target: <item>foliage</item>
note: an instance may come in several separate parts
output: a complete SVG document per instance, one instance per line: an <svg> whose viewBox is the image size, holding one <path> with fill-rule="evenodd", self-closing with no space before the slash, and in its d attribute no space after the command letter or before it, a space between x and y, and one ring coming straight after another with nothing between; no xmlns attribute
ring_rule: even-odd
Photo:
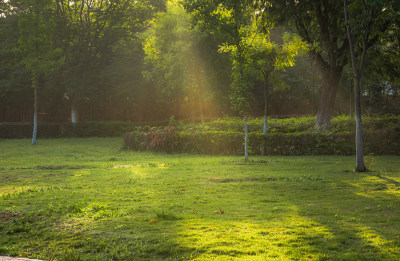
<svg viewBox="0 0 400 261"><path fill-rule="evenodd" d="M341 260L398 260L400 256L398 235L400 228L398 186L400 182L400 171L397 156L375 156L374 172L356 174L352 171L353 156L257 157L245 164L241 157L174 155L120 151L120 138L81 138L44 140L37 146L29 146L26 140L0 140L0 254L50 260L244 260L252 259L267 260L328 260L333 258Z"/></svg>
<svg viewBox="0 0 400 261"><path fill-rule="evenodd" d="M85 122L80 122L76 124L64 123L38 123L38 137L43 138L72 137L114 137L119 136L137 126L135 123L127 122L92 122L89 121ZM21 138L25 138L30 136L32 131L32 124L28 123L0 123L0 138L6 139Z"/></svg>
<svg viewBox="0 0 400 261"><path fill-rule="evenodd" d="M185 12L180 1L173 0L167 2L165 11L157 13L156 18L152 20L151 26L142 34L143 50L145 54L143 75L147 82L153 86L157 91L157 96L156 100L168 107L172 108L173 114L186 114L187 118L191 117L193 121L204 121L206 106L211 107L216 100L220 99L217 94L223 93L220 86L225 84L226 80L224 76L221 77L221 72L226 74L225 68L228 63L224 61L224 57L218 57L216 52L217 46L214 42L214 38L209 34L201 31L196 27L190 27L191 14Z"/></svg>
<svg viewBox="0 0 400 261"><path fill-rule="evenodd" d="M143 49L145 53L145 62L150 69L144 71L145 78L154 83L161 88L161 92L167 97L180 97L188 88L192 87L190 83L193 82L193 70L189 71L194 67L195 58L193 57L194 53L193 44L193 36L189 29L189 16L179 4L177 1L167 1L167 12L159 12L157 19L153 19L152 27L144 33Z"/></svg>
<svg viewBox="0 0 400 261"><path fill-rule="evenodd" d="M267 155L351 155L355 153L354 136L354 121L351 117L342 116L332 119L330 132L314 128L315 117L307 117L284 119L270 119L270 130L268 135L262 135L262 119L252 119L249 123L249 130L250 150L253 155L259 154L260 145L265 145ZM240 119L228 119L215 121L204 124L188 125L182 126L178 129L162 127L154 128L148 128L139 127L123 136L125 148L140 151L157 151L181 153L210 154L237 155L243 152L242 123ZM364 140L366 153L399 155L400 120L398 116L388 116L383 118L369 117L365 118L365 135Z"/></svg>

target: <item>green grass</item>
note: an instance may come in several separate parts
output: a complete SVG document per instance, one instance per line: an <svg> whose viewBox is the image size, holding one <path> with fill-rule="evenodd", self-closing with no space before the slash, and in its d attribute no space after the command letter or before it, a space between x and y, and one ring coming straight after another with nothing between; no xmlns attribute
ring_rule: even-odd
<svg viewBox="0 0 400 261"><path fill-rule="evenodd" d="M0 140L0 255L24 256L55 260L400 260L400 158L395 156L369 157L368 164L376 171L360 174L354 172L354 157L336 156L282 157L251 157L252 161L245 165L240 157L177 155L142 153L121 150L121 138L89 138L85 139L67 139L39 140L36 146L31 146L29 140Z"/></svg>

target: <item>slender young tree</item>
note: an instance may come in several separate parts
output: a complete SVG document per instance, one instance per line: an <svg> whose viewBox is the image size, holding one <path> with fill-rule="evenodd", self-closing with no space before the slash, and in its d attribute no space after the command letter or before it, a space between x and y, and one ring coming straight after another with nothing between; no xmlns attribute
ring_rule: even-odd
<svg viewBox="0 0 400 261"><path fill-rule="evenodd" d="M367 44L369 36L369 32L367 32L363 38L362 47L362 53L360 58L360 62L358 64L354 48L353 37L349 25L349 19L348 4L347 0L344 0L344 13L346 22L346 26L348 38L350 49L351 60L354 77L354 81L355 89L354 88L355 96L355 103L356 125L356 171L361 172L366 171L366 167L363 158L363 151L362 128L361 103L361 94L360 85L366 52L367 50ZM367 2L364 0L364 4Z"/></svg>
<svg viewBox="0 0 400 261"><path fill-rule="evenodd" d="M344 0L344 15L352 67L354 82L354 88L356 123L356 171L363 172L367 170L363 159L362 115L361 114L361 81L366 61L368 50L379 43L386 31L396 20L392 13L396 13L396 6L394 2L382 0L353 0L350 6L348 0Z"/></svg>
<svg viewBox="0 0 400 261"><path fill-rule="evenodd" d="M33 0L29 1L26 1L26 8L19 18L19 34L20 32L17 51L18 52L25 57L22 62L31 74L31 83L34 90L34 108L32 146L36 144L38 119L38 89L41 78L46 76L60 66L64 60L62 54L61 49L57 48L52 40L55 27L52 18L53 13L51 0Z"/></svg>

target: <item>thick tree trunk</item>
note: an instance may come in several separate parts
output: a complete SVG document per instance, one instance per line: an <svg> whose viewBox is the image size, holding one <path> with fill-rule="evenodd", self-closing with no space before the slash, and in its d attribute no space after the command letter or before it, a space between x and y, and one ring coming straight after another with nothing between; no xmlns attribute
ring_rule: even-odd
<svg viewBox="0 0 400 261"><path fill-rule="evenodd" d="M77 104L73 101L71 103L71 123L73 123L74 124L79 122L79 112Z"/></svg>
<svg viewBox="0 0 400 261"><path fill-rule="evenodd" d="M38 115L38 104L37 91L38 83L37 79L33 79L34 95L34 113L33 132L32 141L32 145L35 145L36 143L37 132L38 120L37 113Z"/></svg>
<svg viewBox="0 0 400 261"><path fill-rule="evenodd" d="M247 163L248 159L248 131L247 120L247 116L244 116L244 121L245 137L244 145L245 151L245 160Z"/></svg>
<svg viewBox="0 0 400 261"><path fill-rule="evenodd" d="M340 77L340 73L335 72L331 70L322 73L323 81L322 91L319 106L317 115L316 126L325 129L329 129L330 122L334 108L337 90L339 85Z"/></svg>

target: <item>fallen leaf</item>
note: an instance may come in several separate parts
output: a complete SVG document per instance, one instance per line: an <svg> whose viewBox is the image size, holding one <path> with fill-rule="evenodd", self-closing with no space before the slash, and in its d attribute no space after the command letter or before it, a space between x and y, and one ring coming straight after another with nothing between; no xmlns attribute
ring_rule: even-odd
<svg viewBox="0 0 400 261"><path fill-rule="evenodd" d="M158 220L152 219L148 221L152 222L158 222Z"/></svg>
<svg viewBox="0 0 400 261"><path fill-rule="evenodd" d="M181 190L180 188L180 191L184 191L186 190L182 188Z"/></svg>
<svg viewBox="0 0 400 261"><path fill-rule="evenodd" d="M224 214L224 211L222 210L218 210L213 212L220 214Z"/></svg>
<svg viewBox="0 0 400 261"><path fill-rule="evenodd" d="M311 259L312 257L312 255L308 255L307 257Z"/></svg>

